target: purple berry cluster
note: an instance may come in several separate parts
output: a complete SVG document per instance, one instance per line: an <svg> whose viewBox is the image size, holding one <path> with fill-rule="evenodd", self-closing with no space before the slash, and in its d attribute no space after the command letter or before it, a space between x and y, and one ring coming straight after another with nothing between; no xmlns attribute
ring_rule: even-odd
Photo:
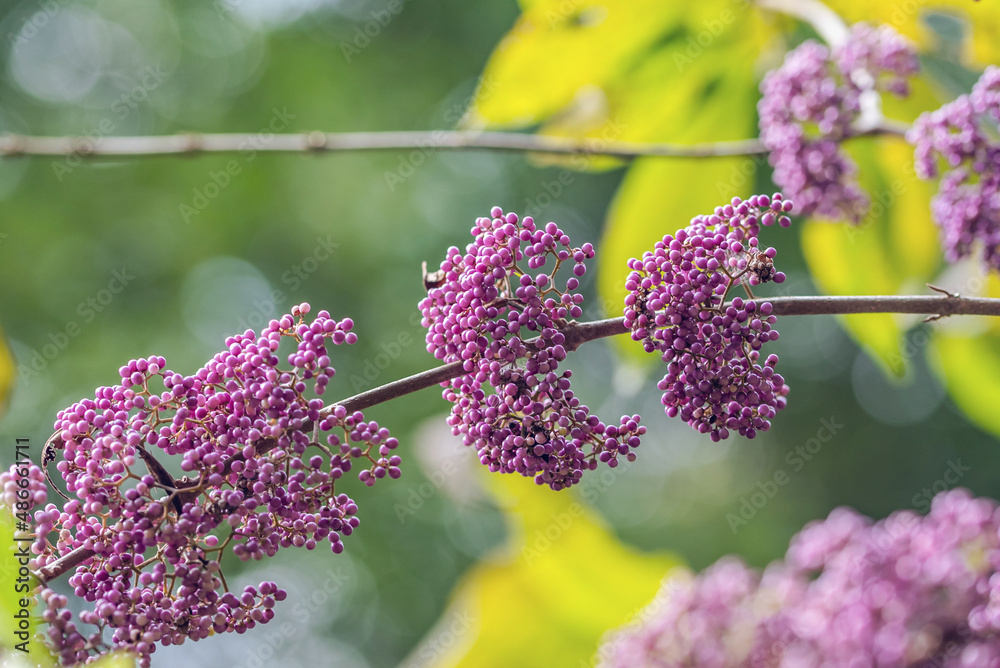
<svg viewBox="0 0 1000 668"><path fill-rule="evenodd" d="M954 262L971 255L975 247L981 243L983 262L987 269L1000 270L1000 143L997 139L996 128L1000 118L1000 68L989 67L968 95L964 95L935 111L919 116L907 138L915 147L916 171L922 178L931 179L939 174L939 163L944 164L939 190L932 201L932 212L940 228L947 259Z"/></svg>
<svg viewBox="0 0 1000 668"><path fill-rule="evenodd" d="M326 410L319 398L306 398L307 389L320 395L334 374L329 347L356 342L350 319L335 320L324 310L308 323L309 304L301 304L256 334L252 330L226 339L227 348L190 377L167 370L162 356L134 360L120 369L120 384L98 388L93 399L82 400L57 414L53 442L60 446L58 468L71 497L61 508L52 503L35 512L36 534L34 568L41 568L77 549L92 553L68 579L77 596L93 605L79 615L79 621L98 628L88 637L78 630L66 608L66 598L44 589L50 641L66 665L83 661L109 648L128 648L147 666L157 644L167 645L202 639L214 633L243 632L274 617L272 606L286 594L268 581L237 594L229 591L222 573L222 558L230 552L239 560L260 559L288 547L315 548L324 540L336 554L343 550L342 538L358 527L357 506L346 494L335 493L335 482L359 459L367 463L358 477L369 486L378 478L400 476L397 442L386 430L339 405ZM176 481L153 454L179 456L180 469L189 474ZM290 369L280 369L279 348L284 340L295 344L286 359Z"/></svg>
<svg viewBox="0 0 1000 668"><path fill-rule="evenodd" d="M927 516L904 510L874 524L850 509L837 509L825 520L808 526L793 539L785 559L758 573L731 557L721 560L698 576L671 576L638 624L608 637L600 652L604 667L771 668L782 666L960 668L1000 665L1000 510L993 500L972 498L964 489L938 494Z"/></svg>
<svg viewBox="0 0 1000 668"><path fill-rule="evenodd" d="M39 466L32 464L16 464L6 471L0 471L0 503L17 512L30 512L33 507L43 505L47 499L47 486L44 473Z"/></svg>
<svg viewBox="0 0 1000 668"><path fill-rule="evenodd" d="M777 193L772 196L756 195L744 201L737 197L728 205L717 207L713 214L694 218L689 226L665 237L639 259L630 259L623 321L635 340L642 342L647 352L658 352L669 367L658 385L667 416L679 416L694 428L717 441L736 431L749 439L770 428L770 419L785 405L788 388L782 377L774 371L778 356L770 355L759 365L762 345L778 338L771 303L736 297L727 303L730 290L737 285L751 286L770 281L782 283L786 276L774 269L775 248L761 249L758 239L760 226L789 226L792 201Z"/></svg>
<svg viewBox="0 0 1000 668"><path fill-rule="evenodd" d="M560 329L582 314L579 278L586 273L585 261L594 257L592 244L572 248L569 237L553 222L538 227L530 217L522 219L495 206L488 217L479 217L471 231L474 240L463 251L452 246L440 266L439 282L419 304L429 353L446 362L462 361L464 374L443 385L443 397L454 404L449 423L466 444L476 448L481 462L493 471L533 476L536 482L558 490L578 482L584 470L596 468L599 460L615 467L620 456L632 461L645 427L639 426L639 415L623 416L618 425L605 425L571 391L571 370L559 370L567 356L566 337ZM573 266L566 279L558 275L564 264Z"/></svg>
<svg viewBox="0 0 1000 668"><path fill-rule="evenodd" d="M782 66L768 74L761 83L762 98L758 106L761 140L770 153L774 181L797 203L800 213L858 222L868 210L870 200L857 181L857 166L839 144L855 132L855 125L869 105L878 104L877 91L887 91L899 96L908 95L907 77L917 73L919 63L912 47L892 27L857 24L851 28L846 44L832 50L814 41L807 41L788 54Z"/></svg>
<svg viewBox="0 0 1000 668"><path fill-rule="evenodd" d="M872 90L887 91L901 98L909 96L910 91L908 79L919 72L919 63L914 47L890 25L872 26L861 22L852 26L846 42L834 50L834 57L839 70L857 92Z"/></svg>

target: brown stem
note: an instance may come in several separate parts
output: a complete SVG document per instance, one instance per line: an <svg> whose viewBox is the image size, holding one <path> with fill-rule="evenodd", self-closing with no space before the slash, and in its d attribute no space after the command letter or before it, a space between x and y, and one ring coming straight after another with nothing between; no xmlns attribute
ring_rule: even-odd
<svg viewBox="0 0 1000 668"><path fill-rule="evenodd" d="M769 301L773 306L772 314L782 316L832 314L884 313L920 314L943 317L954 315L1000 316L1000 299L990 298L965 297L951 293L929 296L800 296L760 298L756 301ZM351 412L364 409L445 382L462 374L462 362L456 362L436 367L372 389L327 406L320 412L325 418L339 405ZM566 338L564 346L568 351L574 351L585 342L627 333L622 316L603 320L584 323L570 323L561 329ZM44 583L69 571L93 556L93 551L77 548L37 571L36 576ZM263 454L277 445L275 439L265 439L258 443L257 450ZM245 459L239 452L224 464L224 473L229 474L233 462ZM312 429L314 424L310 420L299 427L304 431Z"/></svg>
<svg viewBox="0 0 1000 668"><path fill-rule="evenodd" d="M44 584L53 579L62 575L78 566L94 556L95 552L81 547L75 549L56 560L39 569L35 572L35 576Z"/></svg>

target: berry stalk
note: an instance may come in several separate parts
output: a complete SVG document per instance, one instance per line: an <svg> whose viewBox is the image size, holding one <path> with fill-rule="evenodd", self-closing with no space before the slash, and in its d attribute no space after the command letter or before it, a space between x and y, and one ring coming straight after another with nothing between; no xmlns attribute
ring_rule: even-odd
<svg viewBox="0 0 1000 668"><path fill-rule="evenodd" d="M767 298L773 307L773 314L781 316L830 314L886 313L921 314L933 318L961 315L1000 316L1000 299L971 297L966 297L951 293L938 295L912 296L796 296ZM463 373L462 362L456 362L439 366L380 386L327 406L320 411L321 418L332 415L338 406L350 412L361 410L449 381ZM622 317L582 323L569 323L560 330L566 338L563 345L567 351L574 351L585 342L628 333ZM78 548L38 569L35 574L43 584L65 574L94 555L92 551L82 548ZM276 442L269 438L258 441L257 450L262 454L273 448ZM236 455L226 466L231 467L240 455ZM305 423L301 430L308 431L311 427ZM536 340L530 339L527 344L534 344Z"/></svg>

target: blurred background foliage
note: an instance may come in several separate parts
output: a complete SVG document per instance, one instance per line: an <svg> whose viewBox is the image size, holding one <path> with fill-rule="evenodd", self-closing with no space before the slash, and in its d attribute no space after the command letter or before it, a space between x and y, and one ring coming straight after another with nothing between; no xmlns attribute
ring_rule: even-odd
<svg viewBox="0 0 1000 668"><path fill-rule="evenodd" d="M800 526L845 503L877 518L903 506L925 510L931 494L957 484L997 498L1000 327L972 318L924 325L916 318L865 315L842 320L825 317L783 318L775 348L793 395L769 433L716 445L661 413L655 361L621 341L591 343L573 357L578 394L606 419L640 411L649 429L637 464L595 476L575 490L556 494L520 478L488 479L442 423L447 407L433 388L369 411L403 443L404 477L370 491L351 480L343 486L360 504L362 524L343 555L294 551L228 576L233 586L274 578L291 592L275 621L242 637L228 636L158 652L153 662L243 666L324 664L351 667L405 665L588 665L602 630L620 624L652 597L667 569L680 561L698 569L731 552L758 566L780 556ZM0 347L1 464L11 463L15 438L30 438L37 454L59 409L117 379L117 368L131 358L161 353L178 372L191 373L220 348L223 338L304 301L355 320L360 343L334 360L339 374L326 396L336 399L430 367L417 314L421 260L435 267L448 246L466 244L471 223L495 204L559 223L577 243L595 241L599 260L584 282L588 320L618 312L625 260L729 197L773 190L766 161L756 158L618 161L434 150L372 154L262 155L249 146L238 154L96 162L45 158L0 160L0 319L8 348ZM367 0L35 0L6 3L0 21L0 131L44 135L135 135L190 131L255 133L261 146L273 131L360 131L493 127L608 140L694 142L754 138L759 79L794 45L816 35L808 25L739 0L674 3L615 0L548 0L491 2ZM869 138L850 142L877 207L857 229L826 221L798 221L790 230L765 233L789 278L779 294L921 293L927 280L969 294L1000 294L975 265L944 267L927 205L934 188L913 178L911 152L899 139ZM886 103L886 114L907 121L969 89L984 64L998 62L1000 9L988 2L898 0L880 3L839 0L829 4L848 19L888 21L920 44L925 69L910 101Z"/></svg>

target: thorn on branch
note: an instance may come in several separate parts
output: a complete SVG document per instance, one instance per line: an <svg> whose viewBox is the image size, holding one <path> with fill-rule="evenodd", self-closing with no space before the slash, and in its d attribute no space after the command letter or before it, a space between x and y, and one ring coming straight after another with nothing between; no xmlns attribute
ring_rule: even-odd
<svg viewBox="0 0 1000 668"><path fill-rule="evenodd" d="M961 295L956 292L951 292L945 289L935 285L927 283L927 287L934 291L941 293L950 298L957 299L961 299ZM939 313L937 317L942 317Z"/></svg>

